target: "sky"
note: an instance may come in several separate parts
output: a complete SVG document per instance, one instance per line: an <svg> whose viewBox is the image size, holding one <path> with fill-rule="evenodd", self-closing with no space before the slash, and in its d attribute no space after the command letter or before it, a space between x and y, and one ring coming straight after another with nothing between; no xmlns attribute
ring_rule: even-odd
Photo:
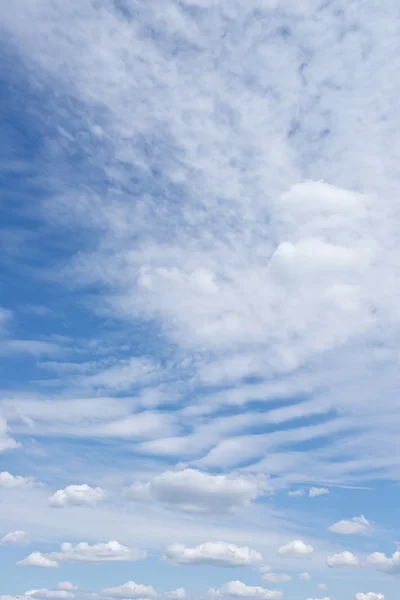
<svg viewBox="0 0 400 600"><path fill-rule="evenodd" d="M0 230L0 600L397 600L400 571L399 357L400 323L399 99L400 3L391 0L37 0L0 0Z"/></svg>

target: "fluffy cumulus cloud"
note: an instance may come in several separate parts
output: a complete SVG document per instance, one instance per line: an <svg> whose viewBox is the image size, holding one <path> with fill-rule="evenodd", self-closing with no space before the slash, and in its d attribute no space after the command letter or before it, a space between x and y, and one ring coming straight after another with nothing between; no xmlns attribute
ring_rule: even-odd
<svg viewBox="0 0 400 600"><path fill-rule="evenodd" d="M384 594L380 593L369 592L365 593L357 593L355 596L355 600L383 600L385 599Z"/></svg>
<svg viewBox="0 0 400 600"><path fill-rule="evenodd" d="M59 568L59 563L55 560L45 555L40 552L33 552L25 558L17 563L22 566L27 566L47 568Z"/></svg>
<svg viewBox="0 0 400 600"><path fill-rule="evenodd" d="M359 561L357 557L352 553L348 551L343 552L334 554L327 556L326 561L328 566L333 568L338 567L338 568L343 567L355 567L359 566Z"/></svg>
<svg viewBox="0 0 400 600"><path fill-rule="evenodd" d="M10 533L9 533L4 536L0 540L0 546L28 546L31 542L30 536L24 531L15 531Z"/></svg>
<svg viewBox="0 0 400 600"><path fill-rule="evenodd" d="M306 557L311 555L314 551L313 546L307 544L301 540L294 540L282 546L278 549L278 554L282 556L295 557Z"/></svg>
<svg viewBox="0 0 400 600"><path fill-rule="evenodd" d="M259 496L271 489L264 477L257 477L242 475L214 475L188 468L178 471L168 471L154 478L149 482L133 484L127 494L133 499L146 501L153 499L184 511L201 512L213 512L218 513L233 512L248 505Z"/></svg>
<svg viewBox="0 0 400 600"><path fill-rule="evenodd" d="M377 552L373 553L367 557L367 562L371 565L375 566L378 570L394 574L400 573L400 551L396 551L392 556L388 556L383 553Z"/></svg>
<svg viewBox="0 0 400 600"><path fill-rule="evenodd" d="M217 590L211 589L209 595L230 598L244 598L266 600L278 600L283 597L283 593L281 591L265 589L259 586L249 586L240 581L232 581L223 585Z"/></svg>
<svg viewBox="0 0 400 600"><path fill-rule="evenodd" d="M168 561L176 564L185 565L210 565L220 567L249 566L256 564L262 561L262 555L255 550L245 547L238 547L233 544L222 542L208 542L192 548L178 543L170 545L165 552L163 558Z"/></svg>
<svg viewBox="0 0 400 600"><path fill-rule="evenodd" d="M68 506L94 506L104 498L104 492L100 487L94 488L86 484L80 485L71 485L57 491L49 498L48 502L51 507L58 508L62 508Z"/></svg>
<svg viewBox="0 0 400 600"><path fill-rule="evenodd" d="M310 573L306 572L303 572L299 574L299 579L301 580L308 581L312 579L312 577Z"/></svg>
<svg viewBox="0 0 400 600"><path fill-rule="evenodd" d="M363 516L358 517L354 517L349 520L342 520L337 522L333 524L329 527L329 531L336 533L347 535L364 533L370 529L371 523Z"/></svg>
<svg viewBox="0 0 400 600"><path fill-rule="evenodd" d="M99 543L91 545L86 542L82 542L75 545L68 542L62 544L59 552L54 552L47 554L43 554L40 552L34 552L18 563L19 564L25 566L58 567L60 562L78 562L91 563L120 562L126 562L142 560L146 557L146 552L125 546L116 541L111 541L107 543Z"/></svg>
<svg viewBox="0 0 400 600"><path fill-rule="evenodd" d="M2 471L4 472L0 472L0 488L4 488L11 489L21 487L33 483L33 479L28 477L24 477L19 475L13 475L7 471Z"/></svg>
<svg viewBox="0 0 400 600"><path fill-rule="evenodd" d="M128 600L145 599L152 599L156 598L157 594L153 587L149 585L138 584L133 581L129 581L121 586L103 589L101 593L105 596L112 598Z"/></svg>

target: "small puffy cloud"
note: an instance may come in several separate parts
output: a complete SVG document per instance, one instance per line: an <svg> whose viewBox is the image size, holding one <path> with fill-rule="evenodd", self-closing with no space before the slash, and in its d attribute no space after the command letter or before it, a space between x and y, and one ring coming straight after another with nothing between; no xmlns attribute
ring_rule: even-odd
<svg viewBox="0 0 400 600"><path fill-rule="evenodd" d="M233 598L242 598L266 600L277 600L283 597L283 593L276 590L270 590L257 586L248 586L240 581L232 581L225 584L217 590L210 590L210 593L215 596Z"/></svg>
<svg viewBox="0 0 400 600"><path fill-rule="evenodd" d="M304 572L299 574L299 579L306 581L308 581L312 579L312 578L311 574L307 572Z"/></svg>
<svg viewBox="0 0 400 600"><path fill-rule="evenodd" d="M163 559L176 564L185 565L197 564L198 565L209 565L221 567L244 566L252 565L262 561L262 555L258 552L247 547L238 547L232 544L221 542L208 542L193 548L189 548L177 543L169 546L164 554Z"/></svg>
<svg viewBox="0 0 400 600"><path fill-rule="evenodd" d="M81 485L71 485L57 491L49 498L48 502L51 507L60 508L72 505L73 506L80 506L84 505L89 506L94 506L104 498L104 492L100 487L94 488L86 484Z"/></svg>
<svg viewBox="0 0 400 600"><path fill-rule="evenodd" d="M145 599L152 599L157 597L157 593L151 585L138 584L133 581L130 581L122 585L115 587L103 589L101 592L102 595L112 598L128 600Z"/></svg>
<svg viewBox="0 0 400 600"><path fill-rule="evenodd" d="M384 595L381 593L367 592L369 593L357 593L355 596L355 600L384 600Z"/></svg>
<svg viewBox="0 0 400 600"><path fill-rule="evenodd" d="M313 546L305 544L302 540L294 540L283 546L282 544L277 553L283 556L289 556L298 557L307 556L311 555L314 551Z"/></svg>
<svg viewBox="0 0 400 600"><path fill-rule="evenodd" d="M0 539L0 546L11 546L9 545L25 546L29 545L31 542L29 535L23 531L15 531L6 535Z"/></svg>
<svg viewBox="0 0 400 600"><path fill-rule="evenodd" d="M184 588L177 588L177 589L167 592L164 595L168 598L172 599L173 600L182 600L186 598L186 592Z"/></svg>
<svg viewBox="0 0 400 600"><path fill-rule="evenodd" d="M289 581L293 578L289 575L284 573L278 573L268 572L270 573L265 573L262 577L263 580L269 582L276 583L280 583Z"/></svg>
<svg viewBox="0 0 400 600"><path fill-rule="evenodd" d="M348 535L355 534L360 534L365 532L371 527L371 523L363 516L355 517L349 520L342 520L331 525L328 529L332 532L340 534Z"/></svg>
<svg viewBox="0 0 400 600"><path fill-rule="evenodd" d="M333 554L328 556L326 560L328 566L333 568L338 567L357 567L359 564L358 558L352 553L348 551L343 551L345 552Z"/></svg>
<svg viewBox="0 0 400 600"><path fill-rule="evenodd" d="M151 499L156 500L175 508L186 511L218 513L233 512L248 505L259 496L272 490L264 477L240 475L212 475L195 469L187 468L179 471L167 471L145 483L135 483L128 491L128 496L135 500L147 501Z"/></svg>
<svg viewBox="0 0 400 600"><path fill-rule="evenodd" d="M32 566L46 568L58 568L59 564L56 560L52 559L45 555L40 552L33 552L24 559L18 562L17 564L23 566Z"/></svg>
<svg viewBox="0 0 400 600"><path fill-rule="evenodd" d="M297 490L290 491L288 492L288 496L293 497L302 497L305 495L305 491L301 489Z"/></svg>
<svg viewBox="0 0 400 600"><path fill-rule="evenodd" d="M66 582L61 582L57 584L57 589L67 591L75 591L79 589L79 587L74 585L70 582L68 581L64 581Z"/></svg>
<svg viewBox="0 0 400 600"><path fill-rule="evenodd" d="M29 477L15 476L8 472L9 471L0 472L0 488L4 488L11 489L20 487L24 486L33 482L33 479Z"/></svg>
<svg viewBox="0 0 400 600"><path fill-rule="evenodd" d="M320 496L329 494L330 492L328 488L322 488L312 487L309 491L308 495L309 495L310 498L312 498Z"/></svg>
<svg viewBox="0 0 400 600"><path fill-rule="evenodd" d="M384 553L376 552L368 556L367 561L370 564L374 566L379 570L393 574L397 574L400 573L400 552L396 551L391 557L386 556Z"/></svg>
<svg viewBox="0 0 400 600"><path fill-rule="evenodd" d="M328 588L327 584L321 583L317 585L317 589L322 590L327 590Z"/></svg>

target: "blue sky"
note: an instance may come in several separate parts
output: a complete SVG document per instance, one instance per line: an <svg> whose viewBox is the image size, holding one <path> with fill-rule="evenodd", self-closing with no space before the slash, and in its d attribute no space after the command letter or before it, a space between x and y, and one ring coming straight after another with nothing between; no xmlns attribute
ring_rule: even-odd
<svg viewBox="0 0 400 600"><path fill-rule="evenodd" d="M0 600L158 600L177 599L394 600L400 572L399 463L398 363L400 268L398 193L400 182L398 132L400 127L398 66L400 7L397 2L289 0L30 0L1 6L0 45L1 206L0 310Z"/></svg>

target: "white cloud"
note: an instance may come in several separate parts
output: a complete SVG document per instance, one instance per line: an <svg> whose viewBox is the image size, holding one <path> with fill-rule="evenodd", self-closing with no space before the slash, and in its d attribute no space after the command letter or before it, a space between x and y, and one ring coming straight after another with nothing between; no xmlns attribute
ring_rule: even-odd
<svg viewBox="0 0 400 600"><path fill-rule="evenodd" d="M64 581L66 582L59 582L57 585L57 589L61 590L70 591L75 591L79 589L79 587L75 585L68 581Z"/></svg>
<svg viewBox="0 0 400 600"><path fill-rule="evenodd" d="M31 542L29 535L23 531L15 531L5 535L4 537L0 539L0 546L6 546L10 545L25 546L29 545Z"/></svg>
<svg viewBox="0 0 400 600"><path fill-rule="evenodd" d="M9 436L9 429L6 421L0 413L0 453L15 449L21 446L18 442Z"/></svg>
<svg viewBox="0 0 400 600"><path fill-rule="evenodd" d="M107 543L99 543L91 545L86 542L82 542L75 545L67 542L62 544L60 552L51 554L56 560L69 562L85 562L92 563L115 562L135 561L144 559L146 555L143 551L125 546L116 541L110 541Z"/></svg>
<svg viewBox="0 0 400 600"><path fill-rule="evenodd" d="M299 574L299 579L307 581L311 580L312 578L311 574L307 572L304 572Z"/></svg>
<svg viewBox="0 0 400 600"><path fill-rule="evenodd" d="M165 472L146 483L136 483L128 491L129 496L134 499L143 500L155 499L168 505L185 511L202 512L214 512L218 513L233 512L248 505L259 496L270 490L265 478L242 475L214 475L188 468L180 471L169 471Z"/></svg>
<svg viewBox="0 0 400 600"><path fill-rule="evenodd" d="M305 494L304 490L300 489L299 490L295 490L291 491L288 492L288 496L293 497L303 497Z"/></svg>
<svg viewBox="0 0 400 600"><path fill-rule="evenodd" d="M342 520L334 524L329 527L329 531L341 534L347 535L356 534L360 534L365 532L371 527L371 523L363 516L355 517L349 520Z"/></svg>
<svg viewBox="0 0 400 600"><path fill-rule="evenodd" d="M47 554L43 554L40 552L34 552L23 560L18 563L22 565L52 567L58 567L60 562L82 562L98 564L108 562L126 562L142 560L146 557L146 552L125 546L116 541L110 541L107 543L99 543L91 545L86 542L82 542L75 545L68 542L63 543L59 552L54 552Z"/></svg>
<svg viewBox="0 0 400 600"><path fill-rule="evenodd" d="M186 592L184 588L177 588L177 589L167 592L164 595L168 598L175 600L182 600L186 598Z"/></svg>
<svg viewBox="0 0 400 600"><path fill-rule="evenodd" d="M58 568L59 566L58 562L53 559L48 557L40 552L33 552L24 559L16 563L23 566L31 566L47 568Z"/></svg>
<svg viewBox="0 0 400 600"><path fill-rule="evenodd" d="M85 505L90 506L94 506L104 498L105 493L100 487L94 488L86 484L81 485L71 485L57 491L49 498L48 502L51 507L60 508L72 505L73 506L80 506Z"/></svg>
<svg viewBox="0 0 400 600"><path fill-rule="evenodd" d="M293 578L289 575L284 573L275 573L269 572L271 573L266 573L262 576L262 580L274 583L280 583L289 581Z"/></svg>
<svg viewBox="0 0 400 600"><path fill-rule="evenodd" d="M0 487L6 488L10 489L20 487L32 483L33 479L28 477L18 476L20 475L15 476L6 471L0 473Z"/></svg>
<svg viewBox="0 0 400 600"><path fill-rule="evenodd" d="M318 488L314 487L309 490L309 497L311 498L329 494L330 493L329 489L325 488Z"/></svg>
<svg viewBox="0 0 400 600"><path fill-rule="evenodd" d="M133 581L129 581L129 582L117 587L103 589L101 592L102 595L112 598L121 598L125 600L148 599L156 598L157 594L153 587L149 585L138 584Z"/></svg>
<svg viewBox="0 0 400 600"><path fill-rule="evenodd" d="M325 597L321 598L309 598L306 600L331 600L331 598L329 597Z"/></svg>
<svg viewBox="0 0 400 600"><path fill-rule="evenodd" d="M355 600L384 600L385 596L381 593L377 593L370 592L366 593L357 593L355 596Z"/></svg>
<svg viewBox="0 0 400 600"><path fill-rule="evenodd" d="M367 557L367 562L375 567L379 570L393 574L397 574L400 573L400 551L396 551L390 558L383 553L377 552L373 553Z"/></svg>
<svg viewBox="0 0 400 600"><path fill-rule="evenodd" d="M317 589L322 590L327 590L328 588L327 584L321 583L317 585Z"/></svg>
<svg viewBox="0 0 400 600"><path fill-rule="evenodd" d="M287 544L283 545L279 548L278 553L283 556L291 556L295 557L310 556L314 551L313 546L305 544L302 540L293 540Z"/></svg>
<svg viewBox="0 0 400 600"><path fill-rule="evenodd" d="M185 547L185 545L176 543L169 546L164 554L164 559L176 564L185 565L196 564L201 565L205 564L220 567L243 566L248 566L262 562L262 557L260 553L247 547L238 547L233 544L222 542L208 542L192 548Z"/></svg>
<svg viewBox="0 0 400 600"><path fill-rule="evenodd" d="M348 551L343 551L345 552L329 555L326 560L329 567L355 567L359 566L359 562L357 557L352 553Z"/></svg>
<svg viewBox="0 0 400 600"><path fill-rule="evenodd" d="M36 600L71 600L75 598L75 594L71 591L58 589L56 590L51 590L45 588L26 593L27 597Z"/></svg>
<svg viewBox="0 0 400 600"><path fill-rule="evenodd" d="M160 374L159 366L151 359L134 357L102 370L95 374L81 377L80 382L86 386L105 389L111 389L116 391L123 391L134 387L135 385L148 383L157 378Z"/></svg>
<svg viewBox="0 0 400 600"><path fill-rule="evenodd" d="M217 596L231 598L244 598L266 600L277 600L283 597L283 593L275 590L270 590L257 586L248 586L240 581L231 581L220 587L217 591L213 590L209 590L211 594Z"/></svg>

